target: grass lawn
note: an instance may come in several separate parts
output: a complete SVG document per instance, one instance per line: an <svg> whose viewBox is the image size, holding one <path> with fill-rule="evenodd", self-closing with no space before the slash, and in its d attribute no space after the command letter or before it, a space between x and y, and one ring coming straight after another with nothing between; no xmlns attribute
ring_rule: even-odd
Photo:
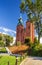
<svg viewBox="0 0 42 65"><path fill-rule="evenodd" d="M10 56L6 55L8 56L0 56L0 65L8 65L8 60L10 63L10 65L15 65L16 61L16 57L14 56ZM20 64L20 58L19 57L18 62L19 60L18 65Z"/></svg>

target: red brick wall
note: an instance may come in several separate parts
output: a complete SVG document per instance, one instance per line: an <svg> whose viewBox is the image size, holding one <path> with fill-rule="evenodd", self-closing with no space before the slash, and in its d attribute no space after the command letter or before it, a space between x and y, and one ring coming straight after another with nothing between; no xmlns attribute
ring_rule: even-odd
<svg viewBox="0 0 42 65"><path fill-rule="evenodd" d="M16 36L16 41L21 41L19 42L24 43L24 27L21 25L17 26L17 28L16 33L17 31Z"/></svg>
<svg viewBox="0 0 42 65"><path fill-rule="evenodd" d="M34 24L32 24L32 31L31 29L32 33L32 42L34 42L34 36L35 38L34 29Z"/></svg>
<svg viewBox="0 0 42 65"><path fill-rule="evenodd" d="M30 37L32 42L34 41L34 25L29 21L26 22L26 27L24 31L24 26L20 25L17 26L16 33L16 42L19 41L23 44L24 44L25 40L26 37Z"/></svg>
<svg viewBox="0 0 42 65"><path fill-rule="evenodd" d="M30 37L32 42L34 41L34 25L29 21L27 21L26 24L26 37Z"/></svg>

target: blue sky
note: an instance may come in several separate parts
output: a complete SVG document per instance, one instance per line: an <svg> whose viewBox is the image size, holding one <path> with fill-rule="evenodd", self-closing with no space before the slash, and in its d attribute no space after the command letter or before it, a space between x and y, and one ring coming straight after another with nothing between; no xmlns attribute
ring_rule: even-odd
<svg viewBox="0 0 42 65"><path fill-rule="evenodd" d="M19 9L20 1L22 0L0 0L0 26L3 27L8 28L14 30L16 30L16 26L18 21L18 19L20 16L20 7ZM24 14L23 17L24 22L26 19L25 17L27 16Z"/></svg>
<svg viewBox="0 0 42 65"><path fill-rule="evenodd" d="M2 28L4 31L3 30L3 34L5 30L5 32L6 34L9 30L10 32L8 33L12 32L11 33L15 31L16 31L16 27L18 22L18 20L20 16L20 10L19 5L20 7L20 1L22 0L0 0L0 31ZM26 21L27 20L27 16L24 14L22 15L24 26Z"/></svg>

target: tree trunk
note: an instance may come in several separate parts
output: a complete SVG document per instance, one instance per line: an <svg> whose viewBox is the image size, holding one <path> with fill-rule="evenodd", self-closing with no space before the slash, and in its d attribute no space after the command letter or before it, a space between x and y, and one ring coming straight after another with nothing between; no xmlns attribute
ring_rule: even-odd
<svg viewBox="0 0 42 65"><path fill-rule="evenodd" d="M40 31L38 26L38 45L40 42Z"/></svg>
<svg viewBox="0 0 42 65"><path fill-rule="evenodd" d="M38 45L40 42L40 35L38 35Z"/></svg>

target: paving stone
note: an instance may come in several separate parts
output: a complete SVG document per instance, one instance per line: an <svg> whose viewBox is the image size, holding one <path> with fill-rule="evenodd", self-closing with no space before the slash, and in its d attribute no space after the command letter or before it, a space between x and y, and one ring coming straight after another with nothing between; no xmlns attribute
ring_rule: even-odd
<svg viewBox="0 0 42 65"><path fill-rule="evenodd" d="M42 57L28 57L19 65L42 65Z"/></svg>

